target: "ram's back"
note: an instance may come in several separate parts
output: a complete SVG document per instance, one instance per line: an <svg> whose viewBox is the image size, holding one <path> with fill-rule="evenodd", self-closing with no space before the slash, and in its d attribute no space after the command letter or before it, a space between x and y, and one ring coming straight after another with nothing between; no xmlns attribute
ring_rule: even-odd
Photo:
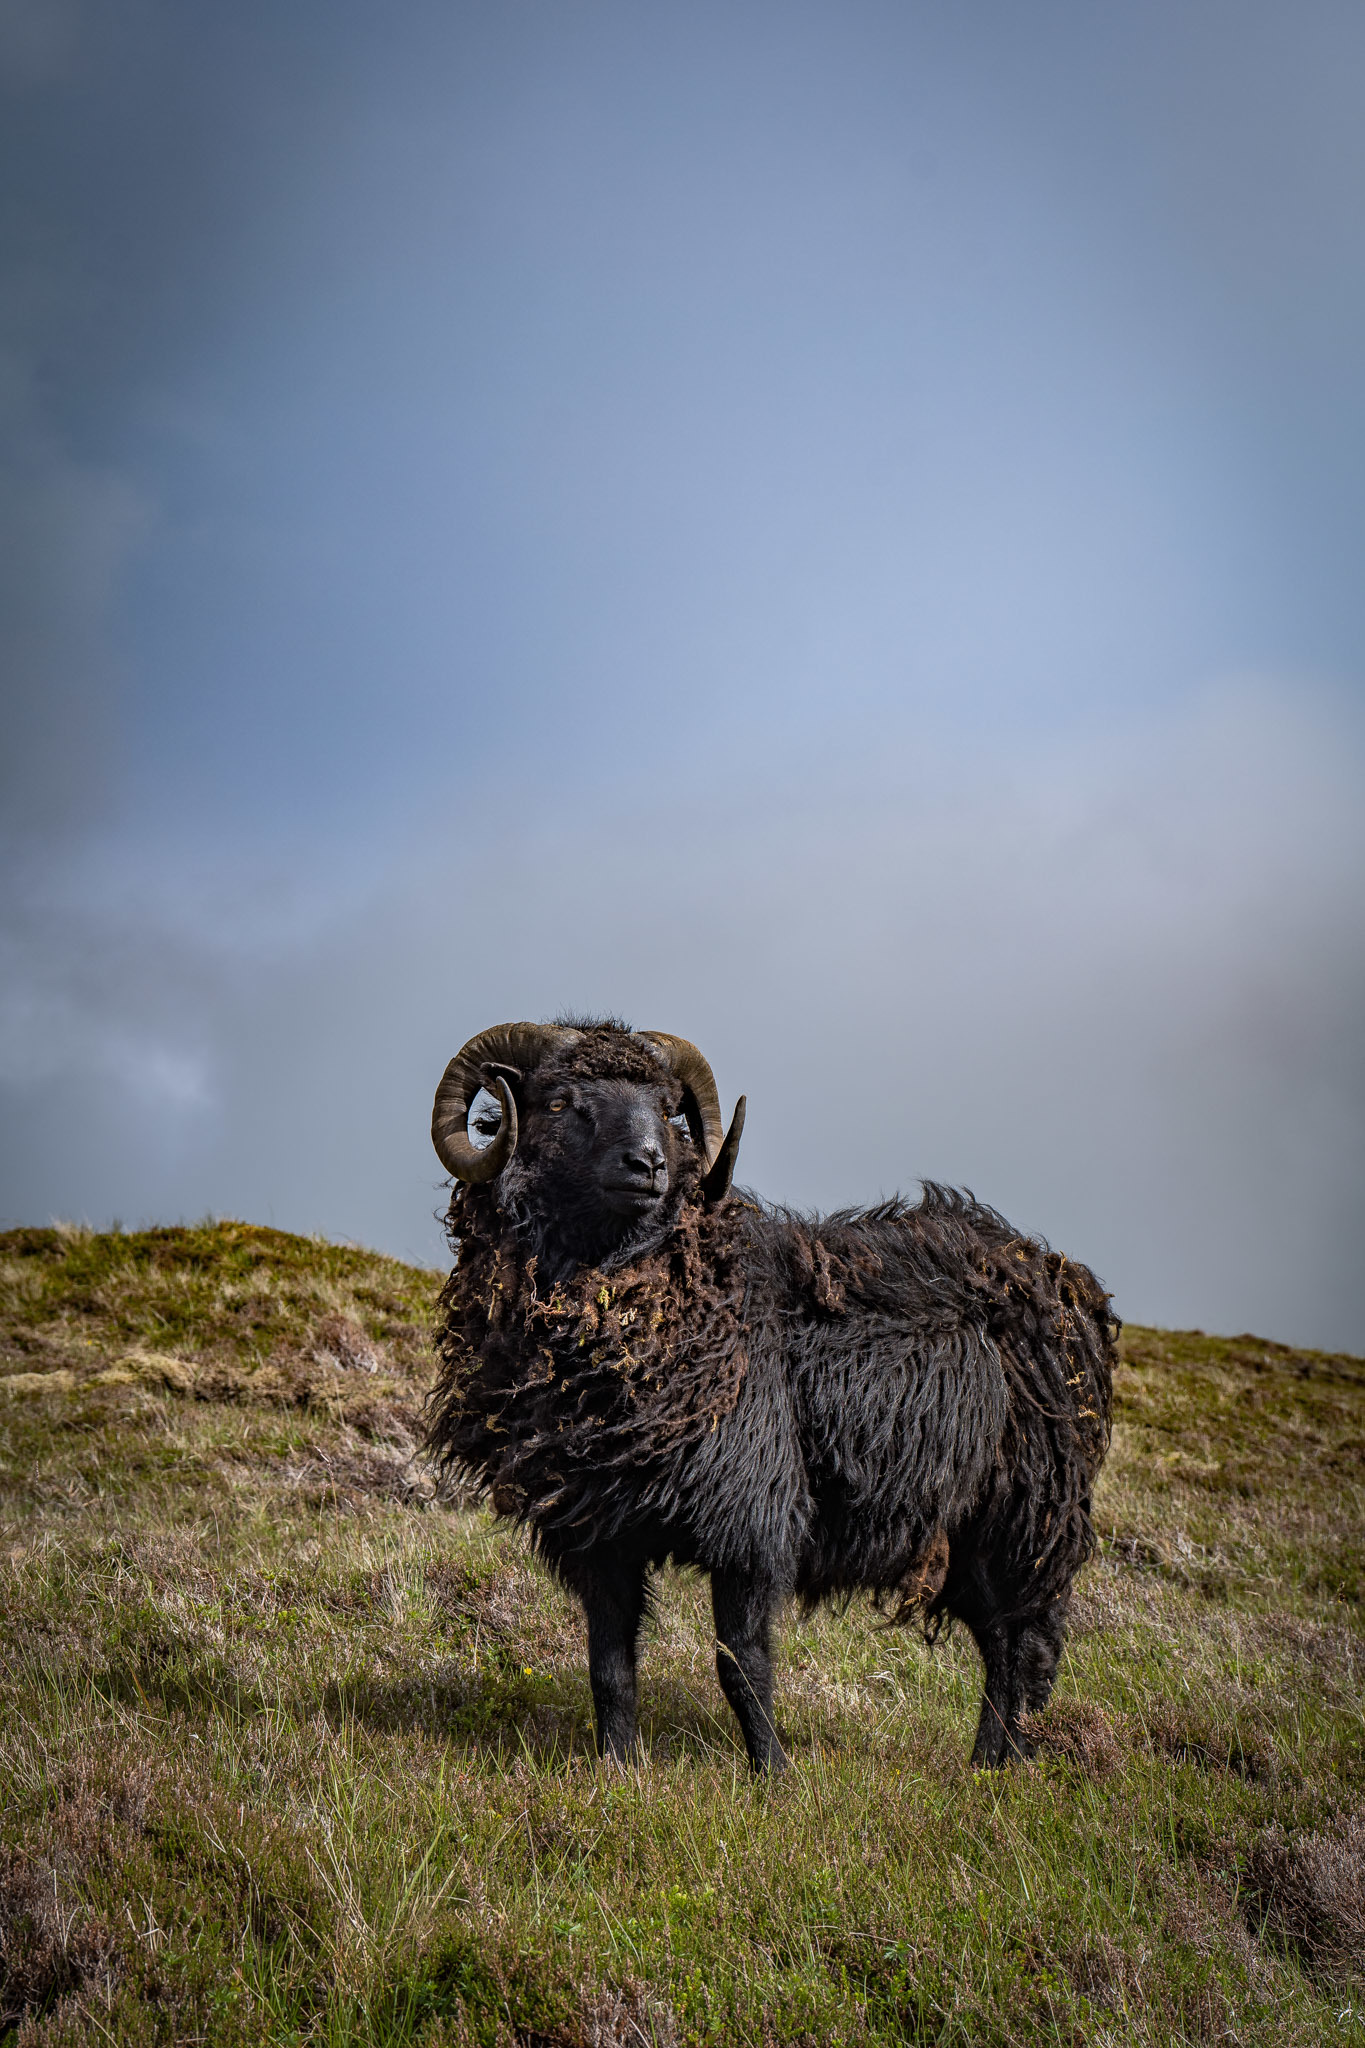
<svg viewBox="0 0 1365 2048"><path fill-rule="evenodd" d="M764 1334L758 1349L779 1348L789 1385L809 1504L796 1578L799 1591L812 1600L864 1587L891 1594L924 1581L925 1559L974 1522L998 1485L1008 1449L1033 1432L1028 1468L1050 1463L1085 1495L1106 1447L1114 1330L1106 1296L1093 1274L1012 1228L999 1214L965 1195L930 1185L918 1205L900 1201L813 1218L767 1209L755 1238L756 1296L764 1302ZM1040 1389L1057 1422L1042 1433L1020 1407L1036 1400Z"/></svg>

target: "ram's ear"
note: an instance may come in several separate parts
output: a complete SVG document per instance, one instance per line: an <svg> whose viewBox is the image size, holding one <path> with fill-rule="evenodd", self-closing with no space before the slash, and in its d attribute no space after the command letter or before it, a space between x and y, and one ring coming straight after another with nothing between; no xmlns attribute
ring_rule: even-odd
<svg viewBox="0 0 1365 2048"><path fill-rule="evenodd" d="M500 1111L501 1090L505 1088L511 1100L513 1119L526 1112L523 1071L515 1066L500 1062L485 1062L478 1069L480 1083L485 1092L494 1098L494 1105L484 1104L476 1120L479 1129L485 1135L490 1135L501 1127L502 1117Z"/></svg>
<svg viewBox="0 0 1365 2048"><path fill-rule="evenodd" d="M746 1114L746 1098L742 1095L738 1100L730 1126L714 1162L702 1181L703 1201L709 1206L723 1199L730 1190Z"/></svg>
<svg viewBox="0 0 1365 2048"><path fill-rule="evenodd" d="M495 1082L499 1079L503 1080L519 1098L522 1092L523 1074L521 1069L504 1063L490 1062L484 1064L480 1069L480 1078L490 1093L496 1094Z"/></svg>

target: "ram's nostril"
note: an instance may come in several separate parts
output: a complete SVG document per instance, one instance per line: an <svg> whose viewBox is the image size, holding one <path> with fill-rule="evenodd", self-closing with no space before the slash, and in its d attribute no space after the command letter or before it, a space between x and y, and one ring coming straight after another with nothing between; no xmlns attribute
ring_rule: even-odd
<svg viewBox="0 0 1365 2048"><path fill-rule="evenodd" d="M622 1164L629 1175L653 1182L658 1179L666 1164L664 1152L657 1142L651 1138L625 1148L622 1155Z"/></svg>
<svg viewBox="0 0 1365 2048"><path fill-rule="evenodd" d="M623 1146L620 1152L620 1164L628 1180L635 1180L653 1191L667 1175L667 1163L663 1149L655 1137L640 1137Z"/></svg>

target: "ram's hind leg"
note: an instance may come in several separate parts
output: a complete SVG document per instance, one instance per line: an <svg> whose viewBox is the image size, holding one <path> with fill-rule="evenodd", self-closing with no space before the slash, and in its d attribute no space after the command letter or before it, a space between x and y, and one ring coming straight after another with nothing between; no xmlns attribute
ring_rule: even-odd
<svg viewBox="0 0 1365 2048"><path fill-rule="evenodd" d="M756 1771L780 1772L789 1762L777 1735L773 1717L773 1678L771 1654L771 1616L775 1598L770 1586L737 1573L712 1572L712 1597L717 1639L717 1675L722 1689L740 1724L751 1764Z"/></svg>
<svg viewBox="0 0 1365 2048"><path fill-rule="evenodd" d="M1015 1621L971 1624L985 1667L985 1691L971 1763L978 1768L992 1768L1033 1755L1034 1743L1022 1725L1023 1715L1043 1708L1051 1694L1061 1647L1066 1606L1064 1599L1042 1614Z"/></svg>
<svg viewBox="0 0 1365 2048"><path fill-rule="evenodd" d="M1043 1614L1032 1618L1020 1632L1017 1654L1017 1678L1020 1712L1027 1713L1042 1711L1051 1696L1065 1636L1065 1622L1069 1601L1069 1592Z"/></svg>
<svg viewBox="0 0 1365 2048"><path fill-rule="evenodd" d="M988 1769L998 1767L1013 1753L1010 1732L1014 1719L1012 1682L1014 1659L1011 1632L1007 1625L984 1626L975 1623L972 1630L985 1666L985 1688L971 1761L973 1768Z"/></svg>
<svg viewBox="0 0 1365 2048"><path fill-rule="evenodd" d="M613 1551L600 1551L559 1565L561 1575L583 1601L587 1621L590 1682L595 1706L597 1753L606 1760L628 1762L635 1754L637 1729L637 1640L646 1602L646 1567L642 1560Z"/></svg>

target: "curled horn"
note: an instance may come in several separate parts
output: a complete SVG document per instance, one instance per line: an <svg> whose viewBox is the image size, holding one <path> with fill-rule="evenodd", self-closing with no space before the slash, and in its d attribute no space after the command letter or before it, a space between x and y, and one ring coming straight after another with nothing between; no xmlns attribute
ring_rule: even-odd
<svg viewBox="0 0 1365 2048"><path fill-rule="evenodd" d="M741 1097L729 1130L726 1134L715 1079L708 1063L695 1044L669 1034L651 1031L639 1034L654 1044L684 1088L684 1110L694 1141L703 1155L707 1171L703 1189L706 1201L716 1201L729 1190L744 1122L745 1100Z"/></svg>
<svg viewBox="0 0 1365 2048"><path fill-rule="evenodd" d="M695 1045L679 1037L656 1031L638 1033L654 1046L669 1069L682 1084L684 1092L684 1111L694 1142L702 1153L708 1170L716 1158L722 1139L724 1127L716 1084L709 1064Z"/></svg>
<svg viewBox="0 0 1365 2048"><path fill-rule="evenodd" d="M508 1164L516 1148L518 1133L517 1113L510 1087L501 1075L493 1077L501 1111L501 1123L494 1139L485 1149L474 1146L467 1133L469 1106L484 1083L483 1070L489 1065L510 1067L521 1074L533 1068L574 1032L523 1022L494 1026L472 1037L448 1064L436 1093L431 1126L433 1145L445 1169L462 1182L482 1183L493 1179Z"/></svg>

